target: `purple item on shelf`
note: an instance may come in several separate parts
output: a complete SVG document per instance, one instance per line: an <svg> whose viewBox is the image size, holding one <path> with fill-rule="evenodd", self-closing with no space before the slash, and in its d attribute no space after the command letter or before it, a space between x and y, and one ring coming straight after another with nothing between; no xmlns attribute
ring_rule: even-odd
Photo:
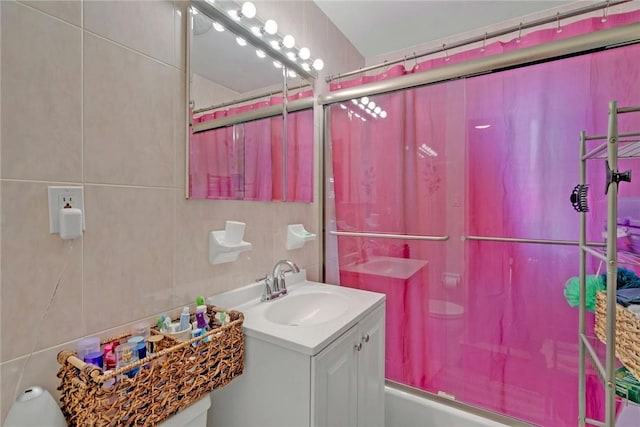
<svg viewBox="0 0 640 427"><path fill-rule="evenodd" d="M101 368L103 368L103 353L101 352L93 352L86 354L84 357L84 362L92 364Z"/></svg>

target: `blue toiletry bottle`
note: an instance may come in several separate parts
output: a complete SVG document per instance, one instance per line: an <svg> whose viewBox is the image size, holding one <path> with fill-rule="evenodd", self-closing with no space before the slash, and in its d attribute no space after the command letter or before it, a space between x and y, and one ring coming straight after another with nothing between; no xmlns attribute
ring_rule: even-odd
<svg viewBox="0 0 640 427"><path fill-rule="evenodd" d="M189 307L185 306L180 316L180 331L183 331L189 328L190 322L190 320Z"/></svg>

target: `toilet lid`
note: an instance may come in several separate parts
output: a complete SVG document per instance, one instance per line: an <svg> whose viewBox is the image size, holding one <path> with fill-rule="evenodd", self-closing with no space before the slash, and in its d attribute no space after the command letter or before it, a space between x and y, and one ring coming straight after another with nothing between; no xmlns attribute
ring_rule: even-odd
<svg viewBox="0 0 640 427"><path fill-rule="evenodd" d="M435 317L449 318L456 317L462 317L464 314L464 306L448 301L435 299L431 299L429 302L429 312L430 316Z"/></svg>
<svg viewBox="0 0 640 427"><path fill-rule="evenodd" d="M25 390L22 394L17 397L8 414L3 427L34 426L67 427L66 421L59 407L54 399L48 391L36 385Z"/></svg>

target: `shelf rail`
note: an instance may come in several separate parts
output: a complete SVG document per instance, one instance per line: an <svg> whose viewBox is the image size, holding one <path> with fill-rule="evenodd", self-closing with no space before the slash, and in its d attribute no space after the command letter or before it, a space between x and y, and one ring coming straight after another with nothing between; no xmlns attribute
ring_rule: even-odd
<svg viewBox="0 0 640 427"><path fill-rule="evenodd" d="M586 243L586 212L580 212L580 249L579 287L580 291L579 318L579 426L583 427L587 424L608 427L615 427L616 415L616 358L615 354L616 344L616 297L618 265L624 262L624 253L617 250L618 183L622 180L613 179L609 176L607 180L607 236L605 249L602 253ZM586 185L587 159L601 158L607 160L608 174L618 174L618 160L622 158L640 157L640 141L627 139L640 137L640 132L626 133L619 133L618 124L618 114L640 112L640 106L618 107L617 101L611 101L608 106L608 120L607 135L587 136L583 130L580 135L580 185ZM606 266L606 304L605 341L606 352L603 364L586 335L586 257L587 253L605 262ZM604 422L599 421L586 417L586 358L587 354L605 386L605 407ZM586 141L604 140L605 142L586 153Z"/></svg>

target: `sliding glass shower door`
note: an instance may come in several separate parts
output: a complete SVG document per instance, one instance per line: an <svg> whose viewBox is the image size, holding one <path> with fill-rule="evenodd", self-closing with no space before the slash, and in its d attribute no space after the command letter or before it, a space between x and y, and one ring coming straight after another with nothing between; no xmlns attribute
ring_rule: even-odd
<svg viewBox="0 0 640 427"><path fill-rule="evenodd" d="M577 418L577 311L567 305L563 292L565 282L578 274L578 249L569 243L578 240L578 218L568 199L578 179L578 132L605 133L607 104L615 98L622 106L640 101L640 64L631 58L640 58L640 46L627 47L345 102L328 106L327 147L330 157L327 182L327 281L387 294L386 329L386 378L434 393L444 392L463 402L547 427L575 426ZM604 165L594 164L588 175L593 184L589 230L603 229L605 214L604 181ZM601 381L593 373L588 380L590 416L599 418L602 407ZM623 196L640 196L640 187L628 186ZM596 274L599 266L592 261L589 273ZM629 129L638 123L620 123ZM595 231L590 240L602 240Z"/></svg>

